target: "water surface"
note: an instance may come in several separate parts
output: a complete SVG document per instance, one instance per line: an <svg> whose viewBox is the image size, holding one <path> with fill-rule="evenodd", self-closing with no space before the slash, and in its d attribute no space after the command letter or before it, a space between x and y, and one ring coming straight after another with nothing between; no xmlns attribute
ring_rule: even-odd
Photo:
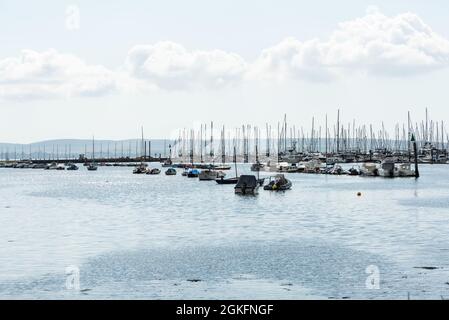
<svg viewBox="0 0 449 320"><path fill-rule="evenodd" d="M420 179L393 179L297 174L288 174L293 183L293 189L283 193L274 193L261 190L257 197L243 197L234 194L232 186L200 181L178 176L131 175L132 168L101 167L95 172L89 172L83 167L78 171L50 171L26 169L0 169L0 298L61 299L125 298L134 299L214 299L273 298L294 299L391 298L395 299L418 298L440 299L449 295L449 167L444 165L422 166ZM67 289L65 269L69 266L79 267L80 291ZM380 272L380 289L368 289L365 283L367 278L366 267L376 265ZM240 171L248 171L248 166L241 164Z"/></svg>

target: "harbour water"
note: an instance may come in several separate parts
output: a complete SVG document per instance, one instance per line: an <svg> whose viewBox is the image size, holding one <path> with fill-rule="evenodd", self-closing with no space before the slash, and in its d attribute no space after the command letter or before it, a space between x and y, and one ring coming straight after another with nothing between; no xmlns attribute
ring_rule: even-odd
<svg viewBox="0 0 449 320"><path fill-rule="evenodd" d="M50 171L27 169L0 169L0 298L57 299L264 299L361 299L449 298L449 167L445 165L421 165L421 178L392 179L326 175L288 174L293 183L292 190L278 193L260 190L258 197L235 196L232 185L218 185L213 181L202 182L180 176L151 175L132 175L132 168L101 167L95 172L88 172L83 166L77 171ZM79 271L79 291L67 286L66 268ZM378 269L380 282L378 290L366 284L374 267ZM249 171L249 165L239 165L241 172Z"/></svg>

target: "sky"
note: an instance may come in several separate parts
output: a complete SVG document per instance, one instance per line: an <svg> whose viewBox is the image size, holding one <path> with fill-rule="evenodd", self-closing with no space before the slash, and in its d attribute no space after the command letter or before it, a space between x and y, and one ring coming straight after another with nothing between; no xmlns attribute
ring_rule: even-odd
<svg viewBox="0 0 449 320"><path fill-rule="evenodd" d="M426 106L434 120L449 120L447 83L449 79L449 3L445 1L365 1L361 0L323 1L252 0L130 1L49 1L0 0L0 142L26 143L49 139L76 138L123 139L138 137L142 125L148 138L176 137L180 128L189 128L214 121L216 127L223 125L230 129L247 123L263 127L267 121L274 125L287 114L288 123L310 129L312 117L323 126L326 113L331 124L340 108L343 121L386 126L392 129L396 122L407 122L407 111L411 111L413 121L422 120Z"/></svg>

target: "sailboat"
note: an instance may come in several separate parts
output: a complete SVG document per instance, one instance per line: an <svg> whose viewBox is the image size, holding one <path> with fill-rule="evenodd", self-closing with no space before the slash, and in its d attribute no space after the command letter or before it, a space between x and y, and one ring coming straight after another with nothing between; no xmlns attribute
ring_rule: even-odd
<svg viewBox="0 0 449 320"><path fill-rule="evenodd" d="M141 163L135 166L134 171L133 169L133 174L143 174L147 173L147 164L143 162L144 157L145 156L141 155ZM141 150L145 149L144 148L144 143L143 126L142 129L142 135Z"/></svg>
<svg viewBox="0 0 449 320"><path fill-rule="evenodd" d="M92 162L87 166L87 170L90 171L96 171L98 168L95 163L95 151L94 138L93 136L92 143Z"/></svg>
<svg viewBox="0 0 449 320"><path fill-rule="evenodd" d="M234 161L235 171L235 177L225 179L224 176L222 176L214 180L219 184L238 184L236 183L240 180L239 179L237 171L236 154L236 149L234 145L233 163Z"/></svg>

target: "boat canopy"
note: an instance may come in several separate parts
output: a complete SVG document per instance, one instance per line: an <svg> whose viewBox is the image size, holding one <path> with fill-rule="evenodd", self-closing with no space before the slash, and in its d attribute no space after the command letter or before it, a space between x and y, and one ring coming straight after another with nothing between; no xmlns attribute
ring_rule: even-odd
<svg viewBox="0 0 449 320"><path fill-rule="evenodd" d="M255 176L253 175L241 175L237 183L236 188L246 187L247 188L255 188L258 184L258 182Z"/></svg>

